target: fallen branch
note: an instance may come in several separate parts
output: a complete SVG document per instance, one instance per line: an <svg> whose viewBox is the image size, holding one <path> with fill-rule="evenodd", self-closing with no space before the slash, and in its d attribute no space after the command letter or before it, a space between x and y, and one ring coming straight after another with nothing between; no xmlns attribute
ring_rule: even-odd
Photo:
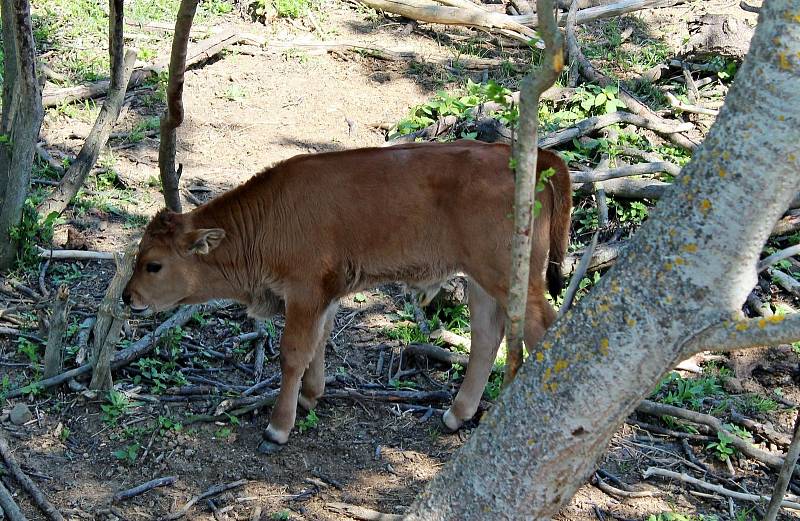
<svg viewBox="0 0 800 521"><path fill-rule="evenodd" d="M203 309L202 304L183 307L171 317L157 327L155 331L148 333L139 340L115 355L111 363L111 368L116 369L126 365L150 352L154 347L157 340L171 329L186 324L191 318L193 314ZM90 373L92 369L92 364L85 364L79 367L72 369L51 378L41 380L35 384L38 389L46 389L66 382L71 379ZM25 395L29 392L28 386L8 391L7 398L13 398ZM210 312L222 306L219 302L206 305L205 310Z"/></svg>
<svg viewBox="0 0 800 521"><path fill-rule="evenodd" d="M467 367L469 362L469 356L461 353L456 353L432 344L409 344L404 350L405 355L421 356L452 365L457 364L463 367Z"/></svg>
<svg viewBox="0 0 800 521"><path fill-rule="evenodd" d="M791 437L778 432L770 425L763 424L752 419L746 417L739 413L734 408L730 412L731 419L733 422L742 426L777 445L789 446L792 440Z"/></svg>
<svg viewBox="0 0 800 521"><path fill-rule="evenodd" d="M719 485L711 484L693 477L685 473L679 473L660 468L650 467L644 472L643 477L646 479L655 476L659 476L677 480L686 483L691 484L716 493L722 495L736 499L760 503L769 501L770 497L738 492L727 489ZM800 504L786 501L782 501L780 505L785 508L800 510Z"/></svg>
<svg viewBox="0 0 800 521"><path fill-rule="evenodd" d="M798 244L779 251L761 260L757 266L757 272L759 273L780 261L796 255L800 255L800 244Z"/></svg>
<svg viewBox="0 0 800 521"><path fill-rule="evenodd" d="M27 521L27 519L24 515L15 501L10 491L0 481L0 507L4 515L11 521Z"/></svg>
<svg viewBox="0 0 800 521"><path fill-rule="evenodd" d="M659 417L663 415L672 416L708 426L716 431L725 433L730 439L730 444L744 454L757 460L775 469L781 469L785 458L756 447L725 428L721 421L713 416L684 409L677 407L661 404L644 399L637 407L635 411ZM800 477L800 468L795 464L794 474Z"/></svg>
<svg viewBox="0 0 800 521"><path fill-rule="evenodd" d="M774 282L788 292L799 298L800 296L800 283L791 276L779 270L775 269L769 268L768 273Z"/></svg>
<svg viewBox="0 0 800 521"><path fill-rule="evenodd" d="M231 483L213 486L203 493L190 499L185 505L178 510L162 518L166 521L170 521L178 519L184 516L191 508L196 503L203 500L220 494L229 490L241 487L249 482L246 480L240 480Z"/></svg>
<svg viewBox="0 0 800 521"><path fill-rule="evenodd" d="M0 454L5 464L8 471L15 480L26 492L31 498L33 502L45 515L51 521L64 521L63 517L59 512L49 501L38 487L23 471L14 457L5 437L0 436Z"/></svg>
<svg viewBox="0 0 800 521"><path fill-rule="evenodd" d="M575 24L585 24L592 21L605 18L620 16L624 14L644 9L666 7L683 3L684 0L623 0L618 2L595 6L577 10L575 20ZM512 16L511 18L524 25L532 27L538 27L538 16L534 14L532 15L524 15ZM567 15L562 15L557 22L561 26L567 26Z"/></svg>
<svg viewBox="0 0 800 521"><path fill-rule="evenodd" d="M471 340L463 336L457 334L445 329L440 328L435 330L429 334L429 339L436 340L438 339L447 344L454 347L463 347L469 350L471 346Z"/></svg>
<svg viewBox="0 0 800 521"><path fill-rule="evenodd" d="M170 476L168 477L156 478L132 488L115 493L112 498L112 502L119 502L142 494L157 487L169 486L175 483L179 477L175 476Z"/></svg>
<svg viewBox="0 0 800 521"><path fill-rule="evenodd" d="M58 260L90 260L107 261L114 260L113 253L92 251L76 250L68 250L48 249L38 248L38 254L40 258Z"/></svg>
<svg viewBox="0 0 800 521"><path fill-rule="evenodd" d="M670 92L664 92L671 106L679 111L692 113L706 115L717 116L720 112L715 109L710 109L696 105L683 103Z"/></svg>
<svg viewBox="0 0 800 521"><path fill-rule="evenodd" d="M653 118L624 111L618 111L608 114L587 118L569 127L544 135L539 143L542 148L550 148L570 142L574 139L614 124L630 124L655 131L660 134L671 134L688 131L694 127L691 123L675 122L659 118Z"/></svg>
<svg viewBox="0 0 800 521"><path fill-rule="evenodd" d="M657 200L662 198L665 192L672 184L653 179L637 178L634 179L626 178L609 179L603 183L603 188L607 195L619 198L630 199L644 199ZM583 184L579 183L574 183L573 188L576 192L582 195L587 195L592 193L592 185L587 183Z"/></svg>
<svg viewBox="0 0 800 521"><path fill-rule="evenodd" d="M372 510L367 508L340 502L330 502L325 504L326 508L338 513L342 513L359 520L366 521L400 521L404 518L402 515L392 514L387 514Z"/></svg>
<svg viewBox="0 0 800 521"><path fill-rule="evenodd" d="M45 149L41 143L37 143L35 148L37 156L44 162L47 164L50 169L60 176L64 174L64 169L62 165L52 157L52 155Z"/></svg>
<svg viewBox="0 0 800 521"><path fill-rule="evenodd" d="M793 472L794 463L800 455L800 413L796 418L792 441L787 451L787 454L775 485L773 493L768 506L764 521L775 521L780 508Z"/></svg>
<svg viewBox="0 0 800 521"><path fill-rule="evenodd" d="M43 107L48 108L83 100L97 98L104 96L108 93L110 86L110 80L101 80L93 83L60 89L43 93ZM137 69L132 72L126 88L131 90L139 86L156 71L149 69Z"/></svg>
<svg viewBox="0 0 800 521"><path fill-rule="evenodd" d="M595 474L593 482L597 487L599 489L605 493L614 497L631 498L658 497L664 494L661 490L657 490L629 491L620 489L612 486L603 481L598 474Z"/></svg>
<svg viewBox="0 0 800 521"><path fill-rule="evenodd" d="M364 4L370 7L406 17L417 21L447 25L476 27L489 30L494 29L503 30L505 35L527 44L531 40L538 39L535 31L528 27L517 22L507 15L495 12L489 12L478 9L470 9L463 7L449 7L422 0L359 0Z"/></svg>
<svg viewBox="0 0 800 521"><path fill-rule="evenodd" d="M607 267L614 263L614 262L623 250L627 243L623 241L600 244L596 247L589 263L588 271L593 271ZM583 253L581 252L576 252L567 256L562 266L562 273L565 277L570 276L577 266Z"/></svg>
<svg viewBox="0 0 800 521"><path fill-rule="evenodd" d="M571 177L574 183L591 183L605 181L618 178L639 175L665 172L676 176L681 170L671 162L656 162L654 163L639 163L606 170L595 170L592 172L571 172Z"/></svg>

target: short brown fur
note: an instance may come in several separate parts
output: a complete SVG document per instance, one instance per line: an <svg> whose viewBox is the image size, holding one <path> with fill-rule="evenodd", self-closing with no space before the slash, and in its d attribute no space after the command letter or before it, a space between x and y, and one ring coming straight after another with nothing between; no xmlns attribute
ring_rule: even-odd
<svg viewBox="0 0 800 521"><path fill-rule="evenodd" d="M340 296L391 281L404 281L415 287L429 289L457 271L466 272L471 282L469 301L472 320L472 353L463 385L444 419L449 428L457 428L475 413L503 334L509 278L514 180L509 165L510 150L507 145L462 141L448 144L415 144L296 156L262 172L239 187L184 215L161 211L148 226L141 242L135 272L123 295L134 309L162 310L181 304L226 297L244 303L252 315L262 317L286 310L286 324L281 343L282 385L266 434L270 442L284 444L294 423L297 403L312 408L324 391L324 348ZM539 150L538 171L553 168L556 173L537 196L543 205L534 225L525 343L536 343L554 318L554 311L544 297L546 271L550 292L561 290L560 267L566 253L571 206L570 178L565 164L554 152Z"/></svg>

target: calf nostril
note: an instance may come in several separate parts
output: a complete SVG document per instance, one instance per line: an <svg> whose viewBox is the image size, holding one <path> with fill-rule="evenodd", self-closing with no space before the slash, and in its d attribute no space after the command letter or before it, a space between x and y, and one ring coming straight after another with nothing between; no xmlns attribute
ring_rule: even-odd
<svg viewBox="0 0 800 521"><path fill-rule="evenodd" d="M126 291L124 291L122 297L122 299L125 305L130 305L131 300L131 296L130 292Z"/></svg>

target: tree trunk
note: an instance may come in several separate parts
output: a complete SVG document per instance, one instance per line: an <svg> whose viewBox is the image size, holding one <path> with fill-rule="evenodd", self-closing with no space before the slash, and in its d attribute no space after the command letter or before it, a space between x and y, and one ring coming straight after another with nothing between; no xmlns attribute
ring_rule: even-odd
<svg viewBox="0 0 800 521"><path fill-rule="evenodd" d="M35 148L43 117L41 90L36 78L35 63L35 52L30 13L30 3L26 0L3 0L1 5L6 77L3 92L3 111L1 132L4 139L0 144L0 238L0 270L8 269L14 264L18 247L18 239L11 233L20 222L29 184Z"/></svg>
<svg viewBox="0 0 800 521"><path fill-rule="evenodd" d="M512 240L512 263L510 274L506 330L507 346L507 364L504 377L504 385L510 384L522 363L522 348L525 316L528 293L534 210L534 204L538 151L538 107L541 94L553 85L563 67L562 40L556 24L552 0L537 0L537 12L542 14L540 32L546 43L541 67L533 74L528 75L523 81L520 88L520 113L519 136L513 148L515 178L514 233Z"/></svg>
<svg viewBox="0 0 800 521"><path fill-rule="evenodd" d="M182 101L188 43L191 27L199 0L181 0L176 22L170 59L169 74L169 80L167 88L167 108L161 118L160 127L159 167L166 207L175 212L181 212L181 206L179 186L181 171L180 167L176 169L176 146L177 134L176 129L182 124L184 117L184 109Z"/></svg>
<svg viewBox="0 0 800 521"><path fill-rule="evenodd" d="M800 0L764 2L749 52L714 126L668 197L660 201L651 219L642 226L624 255L587 297L555 324L537 348L537 356L523 368L476 431L408 511L407 520L548 519L555 515L589 476L613 433L664 373L689 354L703 347L705 334L736 315L756 281L755 265L771 230L800 187L800 156L796 147L796 130L800 122ZM753 165L767 165L771 168L753 169Z"/></svg>

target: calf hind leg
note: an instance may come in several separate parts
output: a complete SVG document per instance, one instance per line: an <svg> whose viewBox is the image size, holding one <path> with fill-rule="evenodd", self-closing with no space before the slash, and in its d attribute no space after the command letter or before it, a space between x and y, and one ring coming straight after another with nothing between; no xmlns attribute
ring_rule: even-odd
<svg viewBox="0 0 800 521"><path fill-rule="evenodd" d="M504 334L505 313L501 306L480 286L470 279L469 288L469 305L471 321L471 347L468 365L463 382L451 406L443 415L443 421L446 427L452 431L459 429L465 421L471 419L476 412L492 369L498 348Z"/></svg>
<svg viewBox="0 0 800 521"><path fill-rule="evenodd" d="M325 348L333 326L336 313L338 306L334 305L327 310L323 331L318 344L315 349L315 354L310 364L303 375L301 392L298 399L300 406L309 411L315 408L318 400L324 394L325 384Z"/></svg>

